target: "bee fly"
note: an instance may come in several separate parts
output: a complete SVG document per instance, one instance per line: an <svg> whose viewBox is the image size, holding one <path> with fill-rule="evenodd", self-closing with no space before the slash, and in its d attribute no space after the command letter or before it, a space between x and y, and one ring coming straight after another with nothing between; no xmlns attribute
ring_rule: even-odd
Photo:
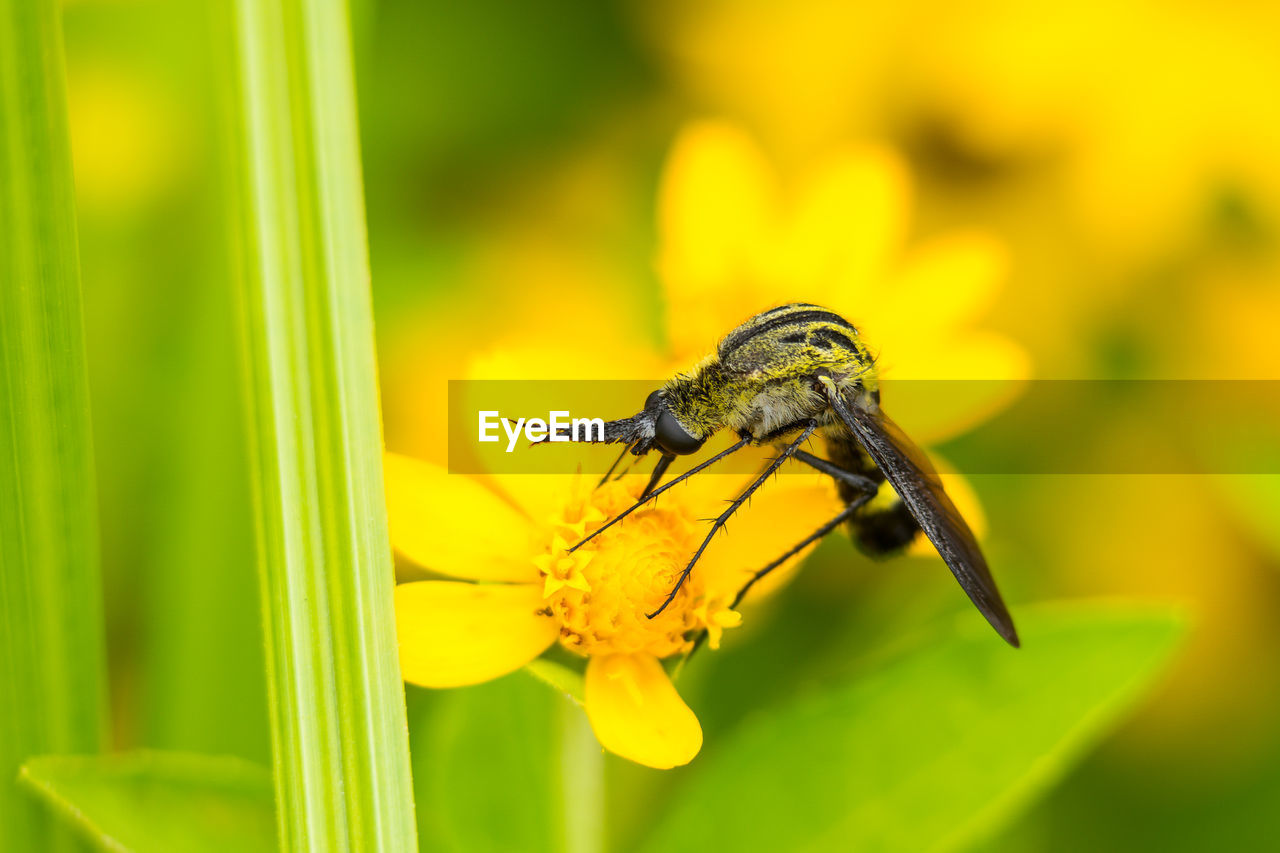
<svg viewBox="0 0 1280 853"><path fill-rule="evenodd" d="M846 508L788 551L757 571L734 599L735 607L755 583L792 556L846 522L857 546L875 557L901 550L923 532L940 554L974 605L1009 644L1019 646L1017 633L974 536L948 495L927 457L880 408L877 372L873 358L853 325L835 313L812 304L792 303L760 313L733 330L719 344L716 352L649 395L642 410L634 416L605 423L603 443L621 443L637 457L655 450L661 455L641 499L571 548L571 552L680 482L748 445L775 444L781 451L717 519L662 603L649 617L657 616L669 605L712 540L737 509L789 458L808 465L831 477ZM675 457L696 453L710 436L724 427L734 430L740 440L666 484L658 485ZM829 459L818 457L800 448L815 433L824 437ZM886 481L897 494L891 502L872 502Z"/></svg>

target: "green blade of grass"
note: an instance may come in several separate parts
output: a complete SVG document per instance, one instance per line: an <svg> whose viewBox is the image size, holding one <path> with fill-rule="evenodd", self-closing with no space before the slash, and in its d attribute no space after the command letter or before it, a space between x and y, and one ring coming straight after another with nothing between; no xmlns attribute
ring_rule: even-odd
<svg viewBox="0 0 1280 853"><path fill-rule="evenodd" d="M105 664L89 410L60 21L54 0L0 0L0 677L0 830L6 850L47 850L59 845L47 815L18 791L15 781L20 762L33 753L68 751L93 752L101 748L105 732Z"/></svg>
<svg viewBox="0 0 1280 853"><path fill-rule="evenodd" d="M264 767L235 757L145 750L97 756L40 756L23 765L19 781L95 849L136 853L167 853L179 850L189 853L267 853L276 849L270 773Z"/></svg>
<svg viewBox="0 0 1280 853"><path fill-rule="evenodd" d="M382 490L381 449L366 244L347 11L340 0L239 0L230 11L224 57L237 70L230 102L235 134L233 165L238 175L247 402L255 480L279 826L284 849L408 850L416 846L405 710L395 639L391 596L393 579Z"/></svg>

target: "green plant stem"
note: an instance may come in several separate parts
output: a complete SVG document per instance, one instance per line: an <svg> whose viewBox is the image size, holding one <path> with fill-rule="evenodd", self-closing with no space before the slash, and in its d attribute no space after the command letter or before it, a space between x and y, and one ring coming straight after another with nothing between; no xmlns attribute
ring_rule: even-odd
<svg viewBox="0 0 1280 853"><path fill-rule="evenodd" d="M565 702L558 708L560 725L561 781L560 801L566 853L599 853L604 849L605 829L604 753L591 728L583 709L570 702Z"/></svg>
<svg viewBox="0 0 1280 853"><path fill-rule="evenodd" d="M233 7L226 55L237 70L233 98L243 271L242 279L247 401L255 482L279 826L284 849L410 850L416 847L403 690L399 672L392 606L393 576L382 489L381 448L365 229L347 12L341 0L238 0Z"/></svg>
<svg viewBox="0 0 1280 853"><path fill-rule="evenodd" d="M7 850L47 850L62 845L45 812L17 790L15 779L22 760L36 753L97 752L105 739L105 662L92 451L60 16L55 0L0 0L0 555L0 839Z"/></svg>

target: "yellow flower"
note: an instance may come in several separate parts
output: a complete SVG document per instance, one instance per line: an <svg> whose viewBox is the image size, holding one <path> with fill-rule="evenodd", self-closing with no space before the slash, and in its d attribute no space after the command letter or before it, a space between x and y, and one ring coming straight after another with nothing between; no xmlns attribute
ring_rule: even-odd
<svg viewBox="0 0 1280 853"><path fill-rule="evenodd" d="M833 490L820 477L785 477L735 516L733 525L704 556L670 605L654 619L648 618L674 586L706 529L698 520L742 483L725 476L694 477L571 554L566 548L634 503L648 477L631 476L596 487L597 477L511 476L486 480L451 474L432 464L389 453L385 465L392 543L402 555L428 570L460 580L427 580L401 584L395 591L402 672L406 681L426 687L455 687L492 679L524 666L557 641L567 650L587 658L584 707L598 740L610 751L651 767L668 768L689 762L701 748L702 734L696 717L680 698L659 660L687 652L704 629L711 647L717 648L722 631L741 622L731 604L754 570L799 541L839 509Z"/></svg>

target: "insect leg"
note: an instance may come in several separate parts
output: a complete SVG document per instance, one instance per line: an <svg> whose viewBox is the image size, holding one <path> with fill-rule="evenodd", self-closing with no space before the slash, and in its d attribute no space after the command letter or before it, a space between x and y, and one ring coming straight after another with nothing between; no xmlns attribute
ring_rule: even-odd
<svg viewBox="0 0 1280 853"><path fill-rule="evenodd" d="M674 454L663 454L655 466L649 481L641 495L642 498L647 497L655 488L675 458Z"/></svg>
<svg viewBox="0 0 1280 853"><path fill-rule="evenodd" d="M870 492L849 503L843 510L809 536L780 556L754 573L752 577L736 595L730 607L732 609L737 607L751 588L768 574L805 548L824 537L850 518L876 492Z"/></svg>
<svg viewBox="0 0 1280 853"><path fill-rule="evenodd" d="M595 488L598 488L608 481L609 477L610 477L626 455L630 447L624 446L622 451L611 466L605 473Z"/></svg>
<svg viewBox="0 0 1280 853"><path fill-rule="evenodd" d="M616 481L620 480L630 472L636 461L634 456L624 467L613 476L613 480ZM623 451L626 453L629 449L629 448Z"/></svg>
<svg viewBox="0 0 1280 853"><path fill-rule="evenodd" d="M787 445L741 495L730 504L729 508L714 520L711 530L708 534L678 578L676 583L661 605L646 617L651 619L662 613L674 598L716 533L725 526L728 520L750 497L778 467L795 453L799 447L817 428L817 422L811 420L797 437Z"/></svg>
<svg viewBox="0 0 1280 853"><path fill-rule="evenodd" d="M843 510L808 536L756 572L738 592L730 605L730 609L736 609L754 585L774 570L812 544L822 539L851 518L861 506L876 495L879 485L871 480L838 467L828 461L799 450L794 455L798 459L837 479L850 483L860 490L858 496L848 503ZM697 637L687 657L692 655L705 640L707 633L705 628Z"/></svg>
<svg viewBox="0 0 1280 853"><path fill-rule="evenodd" d="M793 455L796 459L837 480L848 484L859 491L868 493L868 499L876 494L880 485L874 480L870 478L843 468L830 461L798 449Z"/></svg>
<svg viewBox="0 0 1280 853"><path fill-rule="evenodd" d="M751 443L751 438L747 436L728 448L696 466L662 486L654 490L624 511L568 549L568 554L573 552L648 502L653 500L664 492L714 463Z"/></svg>
<svg viewBox="0 0 1280 853"><path fill-rule="evenodd" d="M901 550L921 533L920 527L906 505L899 501L890 507L863 515L854 520L850 532L856 546L864 553L874 558L880 558ZM880 481L827 460L798 451L796 455L797 459L833 477L842 487L840 496L849 502L868 489L873 496L879 489L892 488Z"/></svg>

